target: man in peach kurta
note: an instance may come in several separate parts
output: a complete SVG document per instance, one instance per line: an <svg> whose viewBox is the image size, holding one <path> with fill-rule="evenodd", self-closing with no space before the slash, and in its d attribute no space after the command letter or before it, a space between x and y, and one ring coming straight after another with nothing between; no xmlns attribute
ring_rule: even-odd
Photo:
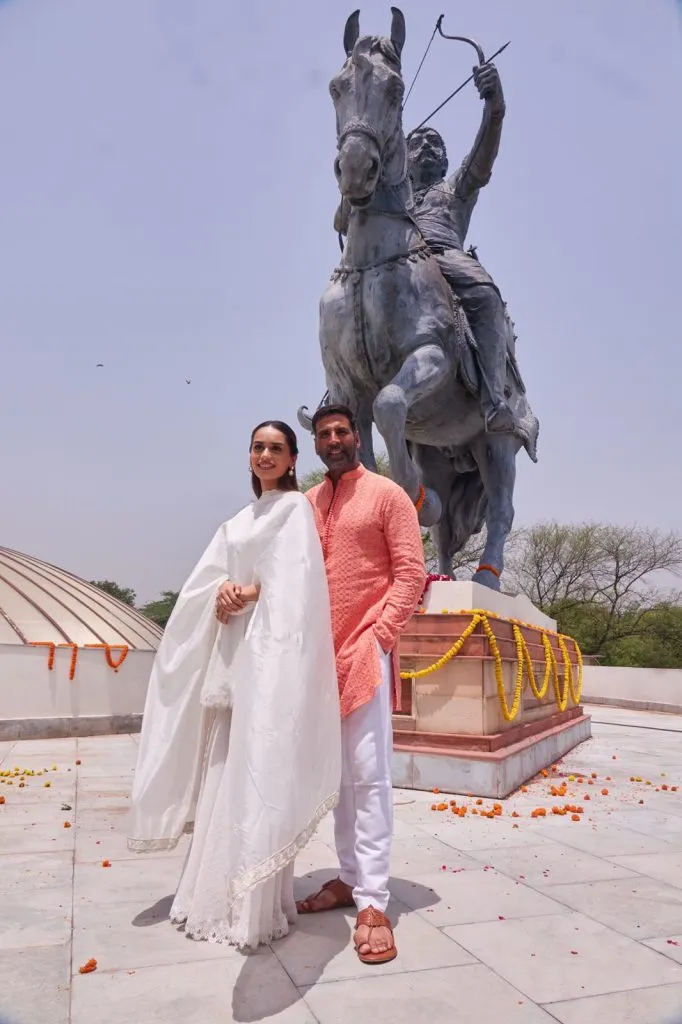
<svg viewBox="0 0 682 1024"><path fill-rule="evenodd" d="M299 913L312 913L355 905L359 911L354 942L361 960L371 963L386 962L397 955L391 927L385 913L389 899L388 883L393 814L391 771L392 751L391 711L400 706L398 640L416 607L426 579L421 536L416 510L406 493L392 481L364 469L358 461L359 439L350 411L341 405L320 408L313 419L316 451L329 470L324 482L308 493L322 543L329 586L342 719L343 768L340 801L335 813L335 836L340 865L339 877L299 904Z"/></svg>

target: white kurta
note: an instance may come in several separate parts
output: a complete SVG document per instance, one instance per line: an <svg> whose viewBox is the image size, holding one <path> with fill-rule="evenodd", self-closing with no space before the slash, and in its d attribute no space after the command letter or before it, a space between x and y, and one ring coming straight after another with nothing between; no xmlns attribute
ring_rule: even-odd
<svg viewBox="0 0 682 1024"><path fill-rule="evenodd" d="M134 850L171 849L196 820L193 839L170 918L185 923L188 935L252 947L285 934L295 914L292 885L294 858L338 799L341 770L340 714L326 577L319 539L307 498L297 492L270 492L222 526L183 588L157 653L148 691L133 791L129 846ZM227 579L262 586L257 603L222 627L215 618L216 589Z"/></svg>

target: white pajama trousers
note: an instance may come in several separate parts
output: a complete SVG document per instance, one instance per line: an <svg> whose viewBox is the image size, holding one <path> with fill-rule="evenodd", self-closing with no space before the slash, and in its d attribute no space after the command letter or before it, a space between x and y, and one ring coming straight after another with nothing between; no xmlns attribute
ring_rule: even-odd
<svg viewBox="0 0 682 1024"><path fill-rule="evenodd" d="M342 720L342 776L339 803L335 811L335 837L341 880L352 888L354 900L359 911L372 906L385 913L389 900L390 848L393 828L392 759L392 674L391 657L380 650L382 681L370 702L358 709Z"/></svg>

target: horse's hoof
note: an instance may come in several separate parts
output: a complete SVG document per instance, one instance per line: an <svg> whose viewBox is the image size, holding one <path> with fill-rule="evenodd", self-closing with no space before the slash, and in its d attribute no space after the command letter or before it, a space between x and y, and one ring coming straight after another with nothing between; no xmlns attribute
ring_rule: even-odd
<svg viewBox="0 0 682 1024"><path fill-rule="evenodd" d="M439 523L443 513L442 504L437 494L432 488L425 488L425 495L424 500L418 514L418 520L420 525L424 528L429 528Z"/></svg>
<svg viewBox="0 0 682 1024"><path fill-rule="evenodd" d="M494 591L500 591L500 579L493 573L486 569L476 572L472 579L476 583L480 584Z"/></svg>

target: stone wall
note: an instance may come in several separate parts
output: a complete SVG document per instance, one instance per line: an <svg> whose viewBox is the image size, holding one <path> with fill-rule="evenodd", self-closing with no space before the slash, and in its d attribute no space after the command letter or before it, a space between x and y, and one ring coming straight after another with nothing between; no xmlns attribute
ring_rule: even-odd
<svg viewBox="0 0 682 1024"><path fill-rule="evenodd" d="M584 703L601 704L647 710L682 714L682 670L664 669L609 667L586 665L584 669L583 698Z"/></svg>

